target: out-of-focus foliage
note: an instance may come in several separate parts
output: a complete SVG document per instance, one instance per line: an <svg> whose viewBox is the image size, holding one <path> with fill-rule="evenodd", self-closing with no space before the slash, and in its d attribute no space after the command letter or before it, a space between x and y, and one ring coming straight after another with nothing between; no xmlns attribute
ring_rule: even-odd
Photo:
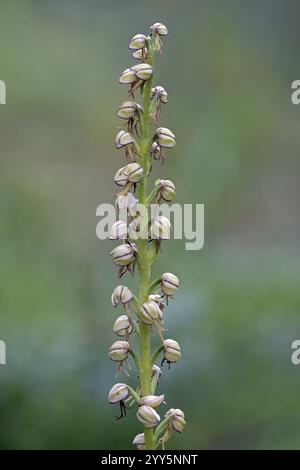
<svg viewBox="0 0 300 470"><path fill-rule="evenodd" d="M121 423L114 420L116 410L106 404L107 391L115 380L114 366L106 356L112 338L111 327L117 312L110 306L110 294L117 281L109 254L113 242L96 240L96 205L113 200L112 172L122 164L121 155L114 150L113 139L120 123L114 112L127 90L116 82L120 71L133 62L126 45L132 34L143 32L157 19L170 27L163 54L157 60L157 82L168 88L169 102L162 112L161 122L176 132L178 147L168 153L166 165L155 164L154 176L168 177L176 183L178 203L205 203L205 248L199 252L184 251L184 241L164 242L163 254L153 273L172 271L181 278L181 288L167 310L168 335L181 341L184 358L163 375L167 404L186 410L187 425L185 432L171 441L171 448L299 448L300 433L298 423L300 370L290 363L290 342L300 336L299 321L300 294L299 235L300 108L290 105L290 83L299 78L299 3L295 1L174 1L164 2L112 1L1 1L0 25L1 79L7 83L7 105L0 107L1 162L0 231L1 256L0 269L0 338L7 342L7 366L0 366L0 448L125 448L140 429L133 412ZM136 280L125 280L133 288Z"/></svg>

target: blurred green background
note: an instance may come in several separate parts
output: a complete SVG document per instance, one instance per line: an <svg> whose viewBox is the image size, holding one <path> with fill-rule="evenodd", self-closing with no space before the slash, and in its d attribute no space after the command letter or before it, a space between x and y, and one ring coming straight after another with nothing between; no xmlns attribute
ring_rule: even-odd
<svg viewBox="0 0 300 470"><path fill-rule="evenodd" d="M297 0L241 1L112 1L88 0L58 1L1 0L0 31L0 78L7 84L7 105L0 107L1 165L0 222L0 338L7 343L7 366L0 366L0 447L4 449L126 449L140 428L133 412L123 422L115 422L116 409L106 403L107 392L115 380L115 366L106 355L113 338L111 327L117 313L110 305L110 294L118 279L108 253L116 243L96 239L96 208L100 203L113 201L112 173L123 164L122 155L114 149L114 137L121 124L114 112L126 95L126 87L117 85L120 71L134 62L126 46L132 34L145 32L154 21L164 21L170 30L157 64L155 82L166 87L170 101L163 109L160 124L176 132L177 148L168 152L166 165L155 164L154 177L172 178L177 188L177 203L205 203L205 248L199 252L184 251L184 240L164 243L162 256L154 266L154 275L170 270L180 276L181 288L166 313L170 337L180 340L184 358L164 374L159 390L166 394L168 405L185 409L188 424L183 434L174 436L168 448L300 448L299 408L300 368L291 364L291 341L300 337L299 190L300 108L290 103L291 82L299 77L299 26L300 4ZM137 281L124 277L124 281L133 289ZM129 383L137 383L134 372Z"/></svg>

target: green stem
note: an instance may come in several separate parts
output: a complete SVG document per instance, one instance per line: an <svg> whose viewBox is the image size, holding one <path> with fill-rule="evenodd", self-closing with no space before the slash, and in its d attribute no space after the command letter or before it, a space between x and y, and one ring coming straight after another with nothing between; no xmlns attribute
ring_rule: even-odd
<svg viewBox="0 0 300 470"><path fill-rule="evenodd" d="M147 176L150 168L149 147L150 121L150 99L152 80L148 80L144 85L143 94L143 124L141 129L140 150L141 159L140 162L144 170L143 180L138 184L137 194L140 204L147 204ZM140 374L141 396L151 395L151 384L152 368L150 342L150 327L144 323L140 321ZM141 239L137 239L138 257L138 264L140 280L140 288L139 297L140 305L147 300L148 292L148 287L150 279L150 267L147 261L148 241ZM144 427L145 445L145 450L151 450L155 449L155 443L152 429ZM151 66L153 62L153 54L150 53L147 61Z"/></svg>
<svg viewBox="0 0 300 470"><path fill-rule="evenodd" d="M164 432L168 425L170 420L171 416L169 416L166 418L158 425L154 434L154 438L155 442L157 442L160 435Z"/></svg>
<svg viewBox="0 0 300 470"><path fill-rule="evenodd" d="M132 300L132 304L134 308L134 310L137 316L139 316L138 311L139 313L140 304L139 306L139 301L136 296L133 296Z"/></svg>
<svg viewBox="0 0 300 470"><path fill-rule="evenodd" d="M151 394L154 395L155 395L156 390L159 380L159 375L157 374L155 374L153 378L152 376L151 385Z"/></svg>
<svg viewBox="0 0 300 470"><path fill-rule="evenodd" d="M159 277L158 279L156 279L149 285L148 290L148 292L150 295L155 288L157 286L160 284L161 280Z"/></svg>
<svg viewBox="0 0 300 470"><path fill-rule="evenodd" d="M139 396L134 389L133 389L129 386L128 385L128 389L131 396L138 404L140 402L140 398Z"/></svg>
<svg viewBox="0 0 300 470"><path fill-rule="evenodd" d="M159 346L154 353L151 359L152 366L155 362L155 361L159 355L164 349L164 348L163 344L162 346Z"/></svg>
<svg viewBox="0 0 300 470"><path fill-rule="evenodd" d="M140 370L140 362L137 355L131 347L128 351L129 353L132 357L138 371Z"/></svg>
<svg viewBox="0 0 300 470"><path fill-rule="evenodd" d="M149 195L147 199L147 205L149 205L157 194L157 193L159 189L160 188L157 187L153 188L153 189Z"/></svg>

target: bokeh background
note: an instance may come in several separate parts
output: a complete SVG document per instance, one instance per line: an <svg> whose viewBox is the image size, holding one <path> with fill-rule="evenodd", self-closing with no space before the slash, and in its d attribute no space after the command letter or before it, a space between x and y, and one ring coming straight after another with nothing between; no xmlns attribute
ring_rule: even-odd
<svg viewBox="0 0 300 470"><path fill-rule="evenodd" d="M181 361L164 374L160 389L165 392L169 406L184 408L188 424L184 433L173 437L168 448L180 449L211 448L300 448L299 408L300 368L291 364L291 341L300 337L299 191L300 107L290 104L291 82L299 77L299 1L246 1L221 0L181 1L1 0L0 31L0 78L7 83L7 105L0 107L0 218L0 338L7 342L7 366L0 366L0 447L6 449L126 449L140 428L133 412L123 422L115 422L116 409L106 404L107 392L115 380L115 366L106 355L113 338L111 328L117 313L110 305L110 294L117 281L109 253L115 243L96 239L96 208L100 203L113 201L112 173L122 165L122 155L114 149L114 138L120 124L114 112L126 95L126 87L118 86L118 73L133 62L126 45L133 34L146 31L154 21L164 21L169 29L163 54L157 61L155 82L167 87L170 102L163 109L160 123L176 132L177 148L168 152L166 165L155 165L154 175L172 179L177 185L177 203L205 203L205 248L199 252L184 251L184 241L165 242L161 258L154 266L154 275L168 270L180 276L181 288L166 313L170 337L180 339L184 355ZM123 278L132 289L137 281ZM129 383L137 383L134 372Z"/></svg>

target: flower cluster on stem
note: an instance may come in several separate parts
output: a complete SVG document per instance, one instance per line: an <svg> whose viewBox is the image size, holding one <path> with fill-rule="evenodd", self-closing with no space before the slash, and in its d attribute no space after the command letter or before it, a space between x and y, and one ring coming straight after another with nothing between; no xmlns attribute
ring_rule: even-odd
<svg viewBox="0 0 300 470"><path fill-rule="evenodd" d="M164 446L171 436L173 431L182 432L185 425L184 411L172 408L165 412L162 420L157 408L166 404L164 394L157 395L156 390L162 373L161 369L165 361L169 366L181 358L181 349L179 343L172 339L165 338L164 317L164 309L179 287L179 280L176 275L166 272L157 279L151 281L151 266L159 253L162 240L170 238L171 224L165 216L158 216L145 227L138 206L143 205L148 212L151 202L158 204L161 200L171 202L175 196L175 184L167 179L156 180L153 189L148 193L148 180L155 160L166 161L164 151L175 146L176 138L172 131L164 127L156 127L162 108L168 101L167 91L160 85L153 85L154 65L155 54L162 51L162 38L168 34L167 27L161 23L156 23L151 26L149 35L137 34L129 41L129 48L138 63L127 68L121 73L119 82L128 86L128 98L118 107L117 116L124 121L125 127L116 135L116 148L124 151L126 164L115 173L114 182L120 189L116 196L116 207L119 213L125 210L128 218L126 222L120 219L112 226L111 239L122 242L111 251L113 262L118 266L118 274L121 278L127 271L133 275L137 265L139 276L139 291L136 296L125 285L118 285L114 290L111 297L113 308L123 306L124 312L115 321L113 331L119 338L109 348L109 357L118 364L118 370L127 373L130 368L127 360L130 355L137 370L139 382L135 390L124 383L116 383L108 393L109 404L120 404L120 414L119 419L126 416L126 410L137 405L136 417L143 426L143 431L133 439L133 444L136 448L149 450ZM151 350L151 332L157 332L161 344L153 353ZM140 91L142 99L140 104L136 101L135 94ZM147 232L147 237L138 237L143 227ZM132 340L134 334L138 338L136 350ZM154 362L161 356L160 367Z"/></svg>

